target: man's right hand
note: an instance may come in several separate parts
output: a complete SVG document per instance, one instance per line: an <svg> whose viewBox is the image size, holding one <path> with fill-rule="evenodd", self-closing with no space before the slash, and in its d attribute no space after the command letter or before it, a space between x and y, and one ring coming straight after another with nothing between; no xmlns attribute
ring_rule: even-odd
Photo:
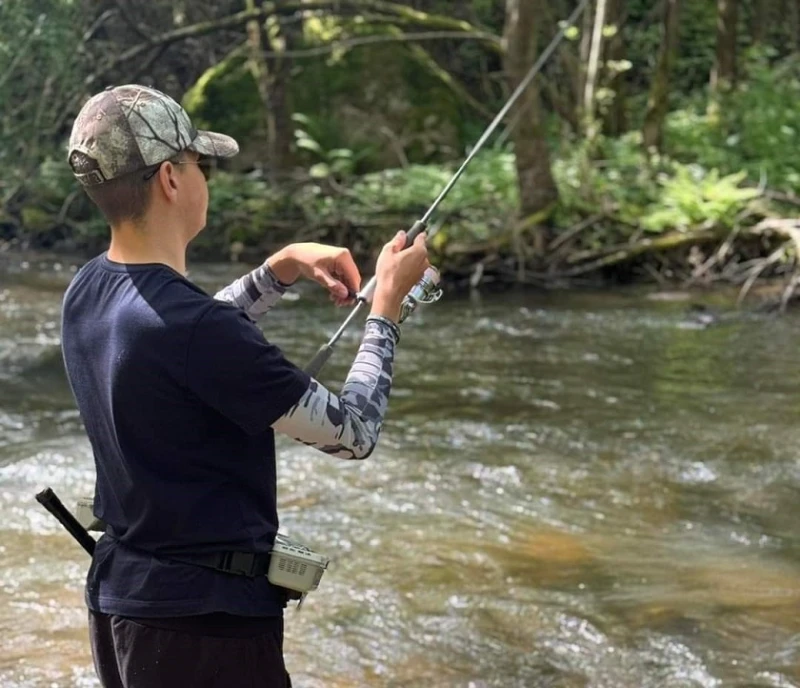
<svg viewBox="0 0 800 688"><path fill-rule="evenodd" d="M395 322L399 321L402 302L414 285L419 281L429 265L425 232L419 234L409 248L405 249L406 233L402 230L383 248L377 260L376 271L377 284L372 303L371 314L384 316Z"/></svg>

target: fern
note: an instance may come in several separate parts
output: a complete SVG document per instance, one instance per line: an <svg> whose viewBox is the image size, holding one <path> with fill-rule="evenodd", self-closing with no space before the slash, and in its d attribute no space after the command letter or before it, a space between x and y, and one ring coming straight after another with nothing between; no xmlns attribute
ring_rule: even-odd
<svg viewBox="0 0 800 688"><path fill-rule="evenodd" d="M742 171L722 177L716 168L706 172L701 168L694 166L677 165L675 175L659 180L662 188L659 200L641 220L642 226L649 231L660 232L670 229L685 231L706 223L731 229L735 225L737 216L760 194L757 190L739 187L747 172Z"/></svg>

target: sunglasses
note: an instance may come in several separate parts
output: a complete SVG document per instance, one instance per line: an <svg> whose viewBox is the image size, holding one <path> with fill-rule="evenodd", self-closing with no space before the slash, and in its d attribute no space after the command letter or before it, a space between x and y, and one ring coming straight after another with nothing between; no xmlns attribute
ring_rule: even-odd
<svg viewBox="0 0 800 688"><path fill-rule="evenodd" d="M201 157L197 160L170 160L171 163L176 165L187 164L197 164L205 179L208 183L211 177L213 172L216 168L216 159L212 157ZM142 178L147 181L154 177L163 163L159 163L149 172Z"/></svg>

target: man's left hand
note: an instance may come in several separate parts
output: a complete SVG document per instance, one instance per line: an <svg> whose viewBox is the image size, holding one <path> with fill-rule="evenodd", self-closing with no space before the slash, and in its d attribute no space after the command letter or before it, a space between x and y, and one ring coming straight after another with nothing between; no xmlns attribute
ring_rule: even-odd
<svg viewBox="0 0 800 688"><path fill-rule="evenodd" d="M268 259L267 263L279 280L286 284L292 284L301 276L317 282L328 290L333 300L339 307L353 302L352 295L361 289L361 276L349 250L344 248L308 242L292 244L282 249Z"/></svg>

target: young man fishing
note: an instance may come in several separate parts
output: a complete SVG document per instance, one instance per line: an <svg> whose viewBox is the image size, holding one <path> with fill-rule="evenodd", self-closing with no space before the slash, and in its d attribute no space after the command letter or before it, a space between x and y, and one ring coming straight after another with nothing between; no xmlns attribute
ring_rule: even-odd
<svg viewBox="0 0 800 688"><path fill-rule="evenodd" d="M358 352L340 394L332 393L284 357L255 324L300 276L318 281L341 306L360 288L360 273L347 250L318 244L292 244L267 259L265 263L212 297L185 278L187 246L206 224L208 172L215 159L235 156L239 145L227 135L196 130L179 104L161 92L134 84L101 91L83 106L71 133L68 158L74 174L112 227L109 249L81 268L63 297L62 348L68 378L93 450L97 474L94 514L108 526L96 546L85 589L95 670L106 688L290 687L282 653L285 590L269 583L264 568L278 529L274 431L280 432L330 455L346 459L365 459L375 447L389 401L401 302L429 265L423 234L406 250L403 232L383 248L376 265L377 286Z"/></svg>

